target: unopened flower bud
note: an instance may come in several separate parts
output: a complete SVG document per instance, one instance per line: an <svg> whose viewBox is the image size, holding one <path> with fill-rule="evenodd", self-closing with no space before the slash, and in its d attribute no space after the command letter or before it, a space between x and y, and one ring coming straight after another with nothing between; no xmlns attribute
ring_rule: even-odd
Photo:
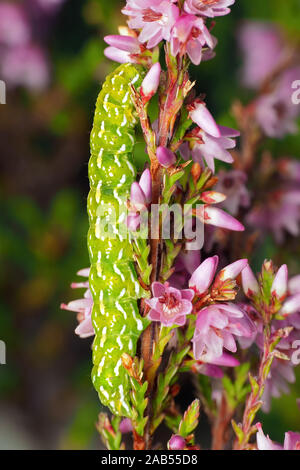
<svg viewBox="0 0 300 470"><path fill-rule="evenodd" d="M226 229L236 231L244 231L244 226L236 219L226 212L218 208L209 206L205 206L204 211L204 223Z"/></svg>
<svg viewBox="0 0 300 470"><path fill-rule="evenodd" d="M148 102L153 96L156 92L158 88L160 80L161 68L160 64L157 62L152 66L142 82L141 90L140 91L144 104Z"/></svg>
<svg viewBox="0 0 300 470"><path fill-rule="evenodd" d="M300 311L300 294L295 294L297 295L293 296L287 300L285 302L283 306L280 311L280 314L284 315L290 315Z"/></svg>
<svg viewBox="0 0 300 470"><path fill-rule="evenodd" d="M196 101L191 107L192 108L189 114L189 116L199 127L212 136L217 138L221 137L221 134L219 128L211 114L204 103L200 101Z"/></svg>
<svg viewBox="0 0 300 470"><path fill-rule="evenodd" d="M168 444L168 449L171 450L184 450L186 446L186 443L184 438L178 435L173 435L169 441Z"/></svg>
<svg viewBox="0 0 300 470"><path fill-rule="evenodd" d="M122 420L119 426L119 429L122 434L125 434L131 432L133 429L131 420L128 418L126 418Z"/></svg>
<svg viewBox="0 0 300 470"><path fill-rule="evenodd" d="M255 276L252 270L249 265L245 265L247 266L242 270L241 276L242 274L242 285L244 292L247 297L251 297L255 294L259 294L259 286Z"/></svg>
<svg viewBox="0 0 300 470"><path fill-rule="evenodd" d="M288 282L288 270L287 265L283 264L280 268L277 273L275 277L271 288L271 292L277 299L281 301L285 298L287 294Z"/></svg>
<svg viewBox="0 0 300 470"><path fill-rule="evenodd" d="M201 198L202 201L208 204L217 204L223 202L225 199L226 201L226 196L222 193L214 191L206 191L202 193Z"/></svg>
<svg viewBox="0 0 300 470"><path fill-rule="evenodd" d="M160 147L157 148L157 153L156 151L157 158L159 162L163 167L168 168L173 165L174 165L176 161L176 157L174 153L172 151L165 147L160 146Z"/></svg>
<svg viewBox="0 0 300 470"><path fill-rule="evenodd" d="M221 270L217 277L217 278L222 280L223 281L224 281L228 279L234 280L242 271L247 265L249 260L245 259L241 259L227 266Z"/></svg>

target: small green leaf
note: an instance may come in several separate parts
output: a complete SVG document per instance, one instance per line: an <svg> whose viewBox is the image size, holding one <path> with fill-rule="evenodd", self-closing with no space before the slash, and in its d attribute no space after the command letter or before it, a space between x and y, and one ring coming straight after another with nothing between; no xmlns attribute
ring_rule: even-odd
<svg viewBox="0 0 300 470"><path fill-rule="evenodd" d="M240 444L243 442L244 436L245 436L243 431L239 425L233 420L231 422L232 426Z"/></svg>
<svg viewBox="0 0 300 470"><path fill-rule="evenodd" d="M196 399L195 399L188 408L184 414L184 415L180 423L178 430L178 434L185 438L186 438L191 435L196 428L198 424L199 417L200 411L200 400Z"/></svg>

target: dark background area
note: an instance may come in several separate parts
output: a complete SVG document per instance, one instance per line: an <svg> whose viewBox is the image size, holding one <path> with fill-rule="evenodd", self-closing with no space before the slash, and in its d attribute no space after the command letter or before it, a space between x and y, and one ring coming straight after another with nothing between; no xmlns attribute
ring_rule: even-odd
<svg viewBox="0 0 300 470"><path fill-rule="evenodd" d="M76 324L76 315L59 309L60 304L77 296L69 287L71 282L76 280L76 271L88 265L86 242L87 223L86 204L88 189L87 166L89 155L89 138L96 96L106 75L115 65L104 58L104 34L117 34L117 25L126 23L120 12L123 0L66 0L53 12L34 17L35 3L31 1L20 2L29 14L34 41L39 44L47 58L49 82L42 90L32 90L25 86L11 86L8 82L7 105L0 105L0 336L7 344L7 364L0 367L0 448L99 448L100 444L94 425L101 407L90 379L90 340L81 340L73 334ZM216 59L192 68L192 77L197 80L199 91L206 93L209 107L221 123L235 124L229 112L232 103L237 97L245 103L252 95L239 85L239 71L241 62L236 35L237 29L243 20L260 19L277 22L292 40L299 40L299 0L265 0L237 0L230 15L218 19L214 33L219 41ZM294 401L300 394L299 384L292 386L292 394L273 401L273 411L268 415L261 415L266 433L271 433L273 439L281 440L285 430L299 428L300 418ZM283 247L277 248L271 237L267 237L261 250L252 256L258 266L266 256L293 262L293 270L300 272L300 263ZM277 154L300 158L300 135L266 144ZM140 162L144 157L144 147L142 143L137 149Z"/></svg>

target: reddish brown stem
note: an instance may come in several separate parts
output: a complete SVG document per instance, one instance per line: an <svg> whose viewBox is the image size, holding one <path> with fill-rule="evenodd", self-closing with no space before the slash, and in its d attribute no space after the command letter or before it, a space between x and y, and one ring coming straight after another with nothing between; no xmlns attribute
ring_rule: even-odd
<svg viewBox="0 0 300 470"><path fill-rule="evenodd" d="M270 327L267 325L264 330L264 348L262 357L260 363L258 374L257 382L258 386L255 390L252 386L252 390L248 397L246 402L246 406L244 411L242 425L242 430L244 434L244 438L241 443L236 439L234 446L234 450L246 450L248 447L249 439L251 436L251 429L254 418L258 410L257 406L259 406L260 400L262 396L264 389L266 380L268 376L268 372L270 365Z"/></svg>
<svg viewBox="0 0 300 470"><path fill-rule="evenodd" d="M217 419L215 421L213 425L212 433L213 437L212 446L212 450L224 450L225 444L228 440L227 435L229 431L229 426L234 412L229 405L225 393L222 396L220 407L218 411Z"/></svg>

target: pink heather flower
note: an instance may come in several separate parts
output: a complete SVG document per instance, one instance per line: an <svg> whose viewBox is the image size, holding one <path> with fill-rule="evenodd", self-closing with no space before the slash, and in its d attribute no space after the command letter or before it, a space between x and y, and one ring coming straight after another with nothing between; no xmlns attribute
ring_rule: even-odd
<svg viewBox="0 0 300 470"><path fill-rule="evenodd" d="M243 24L238 33L238 39L241 50L244 56L244 64L241 75L242 83L247 87L256 89L260 87L265 79L269 76L282 60L284 53L284 45L280 34L277 28L272 24L260 22L248 21Z"/></svg>
<svg viewBox="0 0 300 470"><path fill-rule="evenodd" d="M130 230L135 231L137 230L140 224L140 213L146 210L151 201L152 197L152 180L150 170L146 169L142 174L139 183L135 182L131 185L130 206L130 210L129 214L127 218L127 225Z"/></svg>
<svg viewBox="0 0 300 470"><path fill-rule="evenodd" d="M245 313L232 303L224 303L220 304L215 304L204 308L198 312L194 337L193 338L193 346L194 356L196 360L200 360L206 362L212 362L217 358L222 356L224 348L232 352L236 352L237 348L234 336L249 337L252 335L252 326Z"/></svg>
<svg viewBox="0 0 300 470"><path fill-rule="evenodd" d="M249 225L268 231L273 232L275 239L278 243L282 243L284 239L284 232L286 231L293 236L299 235L300 217L300 190L280 190L270 193L264 203L253 208L247 216L246 220Z"/></svg>
<svg viewBox="0 0 300 470"><path fill-rule="evenodd" d="M16 46L25 45L29 41L31 33L30 32L30 28L23 10L21 7L14 3L8 2L2 2L0 5L0 43L9 46Z"/></svg>
<svg viewBox="0 0 300 470"><path fill-rule="evenodd" d="M152 285L153 298L145 301L151 309L148 315L148 318L153 321L159 321L165 326L171 326L175 324L181 326L185 325L186 319L186 315L189 315L192 311L192 300L194 296L193 290L189 289L180 290L169 286L169 283L162 284L158 282L154 282Z"/></svg>
<svg viewBox="0 0 300 470"><path fill-rule="evenodd" d="M130 16L128 24L131 29L141 29L139 37L140 42L144 43L148 41L147 46L151 48L155 47L163 39L169 42L171 35L171 31L175 23L179 16L179 9L170 0L127 0L127 3L125 7L122 11L123 14Z"/></svg>
<svg viewBox="0 0 300 470"><path fill-rule="evenodd" d="M150 100L154 95L157 91L159 85L161 72L161 67L159 63L158 62L153 65L152 66L145 77L142 83L140 93L142 97L144 104Z"/></svg>
<svg viewBox="0 0 300 470"><path fill-rule="evenodd" d="M186 443L184 438L179 435L172 435L172 436L168 443L168 449L171 450L184 450L186 446Z"/></svg>
<svg viewBox="0 0 300 470"><path fill-rule="evenodd" d="M119 429L122 434L126 434L132 431L133 429L131 420L128 418L123 418L121 422L119 428Z"/></svg>
<svg viewBox="0 0 300 470"><path fill-rule="evenodd" d="M211 225L225 229L235 231L244 231L244 226L236 219L224 211L218 208L206 205L204 208L204 218L203 222L208 225Z"/></svg>
<svg viewBox="0 0 300 470"><path fill-rule="evenodd" d="M107 48L104 51L105 56L111 60L121 63L133 63L138 62L139 56L143 50L144 46L141 45L137 38L131 36L119 35L111 35L104 37L105 42L111 46Z"/></svg>
<svg viewBox="0 0 300 470"><path fill-rule="evenodd" d="M284 448L284 450L300 450L300 433L296 433L290 431L285 433Z"/></svg>
<svg viewBox="0 0 300 470"><path fill-rule="evenodd" d="M288 282L288 270L287 265L283 264L279 269L274 279L273 283L271 287L271 291L272 295L276 296L277 299L281 301L285 298L287 294Z"/></svg>
<svg viewBox="0 0 300 470"><path fill-rule="evenodd" d="M228 279L235 279L245 268L248 264L248 260L246 259L241 259L227 266L220 271L217 277L219 280L224 281Z"/></svg>
<svg viewBox="0 0 300 470"><path fill-rule="evenodd" d="M247 264L245 268L243 269L241 273L242 277L242 285L244 292L246 296L251 298L254 294L255 295L259 294L259 285L253 272L249 265Z"/></svg>
<svg viewBox="0 0 300 470"><path fill-rule="evenodd" d="M172 151L165 147L161 147L161 146L157 148L157 150L156 155L159 162L163 167L168 168L176 163L176 157L174 153Z"/></svg>
<svg viewBox="0 0 300 470"><path fill-rule="evenodd" d="M200 266L195 270L190 279L189 284L190 289L194 289L198 296L206 292L210 286L214 278L218 264L219 260L218 256L214 256L209 258L208 258L200 264Z"/></svg>
<svg viewBox="0 0 300 470"><path fill-rule="evenodd" d="M202 130L212 136L217 138L221 137L221 132L213 117L207 108L205 103L197 99L190 107L189 118L193 120Z"/></svg>
<svg viewBox="0 0 300 470"><path fill-rule="evenodd" d="M291 432L291 431L285 433L284 445L282 446L278 444L273 442L269 437L264 435L262 428L261 423L257 423L256 426L258 430L257 435L257 446L258 450L300 450L300 433Z"/></svg>
<svg viewBox="0 0 300 470"><path fill-rule="evenodd" d="M222 16L229 14L231 10L228 7L234 4L235 0L186 0L184 4L184 10L188 13L197 15L206 16L211 18L215 17Z"/></svg>
<svg viewBox="0 0 300 470"><path fill-rule="evenodd" d="M300 105L293 103L291 98L292 84L295 80L299 79L300 73L300 67L295 67L284 72L280 78L275 88L270 94L266 94L257 99L255 113L256 119L263 131L268 137L277 138L282 138L288 134L293 134L297 133L298 128L296 120L300 113Z"/></svg>
<svg viewBox="0 0 300 470"><path fill-rule="evenodd" d="M226 197L225 201L223 202L221 206L230 212L233 216L237 215L240 207L247 208L250 204L250 194L245 184L247 180L247 175L243 172L238 170L234 170L226 171L220 170L217 175L218 177L218 182L216 186L215 185L215 190L223 193Z"/></svg>
<svg viewBox="0 0 300 470"><path fill-rule="evenodd" d="M201 193L201 201L205 202L207 204L218 204L223 202L226 198L226 196L222 193L214 191L203 191L205 192Z"/></svg>
<svg viewBox="0 0 300 470"><path fill-rule="evenodd" d="M224 352L221 357L213 359L210 363L205 362L201 361L196 361L192 368L194 372L215 378L222 378L224 375L224 373L220 366L227 367L237 367L241 363L230 354Z"/></svg>
<svg viewBox="0 0 300 470"><path fill-rule="evenodd" d="M200 64L202 58L203 48L206 44L210 49L214 49L216 42L209 32L205 25L204 19L195 16L186 14L188 15L181 15L176 22L171 34L171 51L174 56L187 54L192 62L196 65Z"/></svg>
<svg viewBox="0 0 300 470"><path fill-rule="evenodd" d="M89 288L89 281L78 283L72 283L71 286L73 288L85 288L86 290L82 299L72 301L67 304L61 304L62 309L71 311L78 312L77 319L79 322L79 324L75 330L75 333L82 338L86 338L95 335L94 328L93 328L91 315L93 306L93 300L91 292ZM90 268L80 270L77 274L80 276L88 277Z"/></svg>
<svg viewBox="0 0 300 470"><path fill-rule="evenodd" d="M300 312L300 293L298 293L288 298L284 303L280 311L280 314L284 316L291 315L292 315L297 312Z"/></svg>
<svg viewBox="0 0 300 470"><path fill-rule="evenodd" d="M282 447L278 444L276 444L272 441L271 440L268 435L266 436L264 435L261 424L257 422L256 426L258 430L256 437L257 439L257 446L258 450L282 450Z"/></svg>
<svg viewBox="0 0 300 470"><path fill-rule="evenodd" d="M48 63L43 50L39 46L25 45L6 50L2 57L1 70L2 78L11 86L16 86L20 85L30 89L39 91L45 88L49 82L49 70Z"/></svg>
<svg viewBox="0 0 300 470"><path fill-rule="evenodd" d="M203 159L209 168L215 173L215 166L214 159L216 159L228 163L233 163L233 156L227 151L236 147L236 143L233 138L237 137L241 134L237 131L223 126L217 126L220 133L220 137L215 137L199 128L192 131L192 136L189 143L190 152L194 161L203 164ZM183 158L188 159L190 154L184 154Z"/></svg>
<svg viewBox="0 0 300 470"><path fill-rule="evenodd" d="M201 256L199 250L189 250L186 252L181 252L176 259L174 266L175 270L169 280L171 285L176 288L181 289L187 287L189 278L199 265L201 261Z"/></svg>

